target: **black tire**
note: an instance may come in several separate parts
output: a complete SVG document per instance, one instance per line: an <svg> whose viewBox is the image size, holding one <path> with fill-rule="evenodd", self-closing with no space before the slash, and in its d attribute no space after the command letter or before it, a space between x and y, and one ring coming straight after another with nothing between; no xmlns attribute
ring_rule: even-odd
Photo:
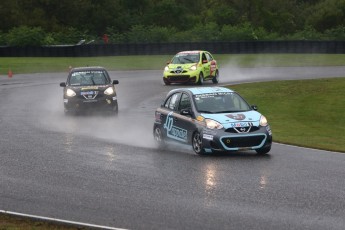
<svg viewBox="0 0 345 230"><path fill-rule="evenodd" d="M269 147L265 147L258 149L256 149L257 154L261 155L265 155L266 154L271 150L271 146L267 146Z"/></svg>
<svg viewBox="0 0 345 230"><path fill-rule="evenodd" d="M218 84L219 80L219 73L217 69L215 75L212 79L212 81L214 84Z"/></svg>
<svg viewBox="0 0 345 230"><path fill-rule="evenodd" d="M118 116L118 104L116 101L114 108L113 106L113 110L112 113L116 116Z"/></svg>
<svg viewBox="0 0 345 230"><path fill-rule="evenodd" d="M165 145L165 143L161 129L157 126L156 126L153 131L153 136L156 144L158 148L163 148Z"/></svg>
<svg viewBox="0 0 345 230"><path fill-rule="evenodd" d="M166 81L164 77L163 80L163 81L165 85L170 85L171 84L167 79Z"/></svg>
<svg viewBox="0 0 345 230"><path fill-rule="evenodd" d="M193 133L192 140L192 147L195 153L199 155L203 155L205 153L203 149L202 142L202 138L199 132L197 131Z"/></svg>
<svg viewBox="0 0 345 230"><path fill-rule="evenodd" d="M197 83L199 85L203 85L204 79L203 73L201 72L200 71L199 77Z"/></svg>

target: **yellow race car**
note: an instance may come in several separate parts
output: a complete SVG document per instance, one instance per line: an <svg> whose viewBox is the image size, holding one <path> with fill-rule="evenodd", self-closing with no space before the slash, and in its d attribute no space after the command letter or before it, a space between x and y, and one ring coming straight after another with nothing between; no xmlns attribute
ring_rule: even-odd
<svg viewBox="0 0 345 230"><path fill-rule="evenodd" d="M164 69L163 76L163 80L164 84L168 85L172 83L196 83L202 85L204 81L211 80L216 85L219 81L219 73L218 66L216 61L213 57L208 51L203 51L196 50L192 51L184 51L177 53L167 65Z"/></svg>

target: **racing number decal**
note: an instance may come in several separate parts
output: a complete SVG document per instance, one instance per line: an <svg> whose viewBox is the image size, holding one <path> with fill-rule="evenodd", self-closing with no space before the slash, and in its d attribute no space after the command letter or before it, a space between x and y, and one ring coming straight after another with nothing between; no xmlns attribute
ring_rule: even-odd
<svg viewBox="0 0 345 230"><path fill-rule="evenodd" d="M172 117L173 112L170 112L167 116L165 123L163 127L163 128L167 130L167 136L173 139L180 141L187 142L187 130L181 128L173 125L174 121L173 115Z"/></svg>

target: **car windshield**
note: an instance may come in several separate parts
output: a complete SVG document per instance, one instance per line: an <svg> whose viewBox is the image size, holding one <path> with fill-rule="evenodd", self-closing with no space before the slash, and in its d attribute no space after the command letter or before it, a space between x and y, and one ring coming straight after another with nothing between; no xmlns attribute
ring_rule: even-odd
<svg viewBox="0 0 345 230"><path fill-rule="evenodd" d="M222 92L218 93L214 93L204 94L195 95L194 98L197 110L201 113L221 113L242 112L251 110L251 108L245 100L240 96L236 93L232 92Z"/></svg>
<svg viewBox="0 0 345 230"><path fill-rule="evenodd" d="M72 72L71 76L69 81L70 85L75 86L94 85L102 85L109 84L109 81L105 72L103 71L80 71L76 72Z"/></svg>
<svg viewBox="0 0 345 230"><path fill-rule="evenodd" d="M171 63L174 64L181 64L194 63L198 63L200 59L200 54L198 53L179 53L173 58Z"/></svg>

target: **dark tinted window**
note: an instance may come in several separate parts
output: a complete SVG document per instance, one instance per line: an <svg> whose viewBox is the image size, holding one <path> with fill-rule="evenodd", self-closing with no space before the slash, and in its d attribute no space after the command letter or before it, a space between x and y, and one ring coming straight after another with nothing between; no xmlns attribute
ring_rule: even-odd
<svg viewBox="0 0 345 230"><path fill-rule="evenodd" d="M213 59L212 55L208 53L206 53L206 55L208 62L212 61Z"/></svg>
<svg viewBox="0 0 345 230"><path fill-rule="evenodd" d="M205 53L203 53L202 56L202 60L203 64L205 60L207 63L207 59Z"/></svg>
<svg viewBox="0 0 345 230"><path fill-rule="evenodd" d="M164 107L169 108L167 109L175 110L175 107L176 109L178 103L178 99L180 98L181 93L176 93L172 95L166 100Z"/></svg>
<svg viewBox="0 0 345 230"><path fill-rule="evenodd" d="M187 94L183 93L181 97L180 103L179 105L179 109L177 110L181 111L183 109L191 109L191 102L189 96Z"/></svg>

